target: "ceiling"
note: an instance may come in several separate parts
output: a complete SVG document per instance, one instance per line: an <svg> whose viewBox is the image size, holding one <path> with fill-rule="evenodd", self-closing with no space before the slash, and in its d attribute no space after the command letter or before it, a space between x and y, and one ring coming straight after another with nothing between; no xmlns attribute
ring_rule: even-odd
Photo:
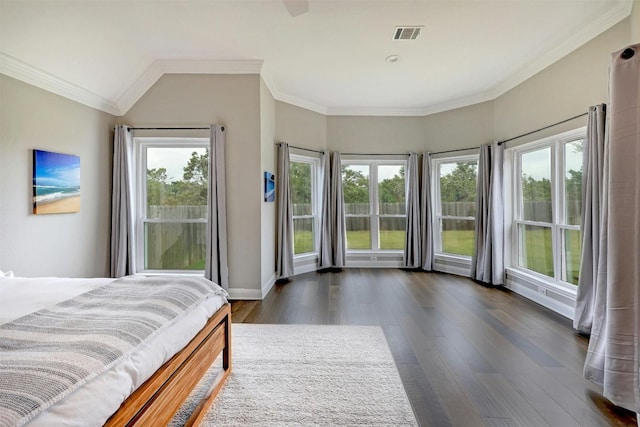
<svg viewBox="0 0 640 427"><path fill-rule="evenodd" d="M468 0L421 0L309 0L308 9L293 17L282 0L80 1L0 1L0 69L2 73L115 115L123 115L164 73L260 73L276 99L329 115L424 115L494 99L630 15L633 0ZM416 40L392 40L396 26L424 26ZM401 56L394 64L384 60L390 55Z"/></svg>

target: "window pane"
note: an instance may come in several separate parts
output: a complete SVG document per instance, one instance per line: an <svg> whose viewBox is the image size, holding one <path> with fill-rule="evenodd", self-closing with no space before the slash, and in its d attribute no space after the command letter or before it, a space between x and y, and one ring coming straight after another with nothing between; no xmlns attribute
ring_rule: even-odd
<svg viewBox="0 0 640 427"><path fill-rule="evenodd" d="M441 219L442 252L467 256L472 256L474 248L474 236L475 220L468 220L446 219Z"/></svg>
<svg viewBox="0 0 640 427"><path fill-rule="evenodd" d="M551 151L550 146L539 150L522 154L521 159L521 175L522 219L527 220L551 223L552 219L551 190Z"/></svg>
<svg viewBox="0 0 640 427"><path fill-rule="evenodd" d="M456 162L440 163L439 168L440 195L441 203L441 211L443 216L475 216L476 211L477 173L477 161L468 161L464 162Z"/></svg>
<svg viewBox="0 0 640 427"><path fill-rule="evenodd" d="M393 215L399 214L404 215L406 211L405 202L405 167L401 165L378 165L378 185L379 213L382 215L388 214Z"/></svg>
<svg viewBox="0 0 640 427"><path fill-rule="evenodd" d="M206 232L206 222L198 223L145 223L145 256L144 269L149 270L204 270L205 266Z"/></svg>
<svg viewBox="0 0 640 427"><path fill-rule="evenodd" d="M346 227L347 249L371 249L371 242L370 219L369 217L345 217Z"/></svg>
<svg viewBox="0 0 640 427"><path fill-rule="evenodd" d="M147 203L147 218L158 219L191 219L206 218L208 167L208 150L203 147L150 147L146 149L147 159L146 189Z"/></svg>
<svg viewBox="0 0 640 427"><path fill-rule="evenodd" d="M311 215L313 214L312 203L312 166L310 163L296 162L290 162L290 183L293 211L293 216Z"/></svg>
<svg viewBox="0 0 640 427"><path fill-rule="evenodd" d="M582 186L583 140L569 142L564 144L565 160L565 178L564 182L565 188L565 213L566 223L570 225L581 225L582 210L581 203Z"/></svg>
<svg viewBox="0 0 640 427"><path fill-rule="evenodd" d="M380 249L395 250L400 250L404 249L405 241L405 230L406 222L405 217L381 217L379 220L379 243Z"/></svg>
<svg viewBox="0 0 640 427"><path fill-rule="evenodd" d="M568 230L564 229L564 242L563 265L563 272L562 279L563 281L577 285L578 283L580 265L581 245L581 236L579 230Z"/></svg>
<svg viewBox="0 0 640 427"><path fill-rule="evenodd" d="M314 220L311 218L297 218L293 220L294 230L294 254L313 252L315 247L314 240L314 233L313 226Z"/></svg>
<svg viewBox="0 0 640 427"><path fill-rule="evenodd" d="M554 277L551 228L529 225L519 224L520 249L519 260L522 267L532 270L550 277Z"/></svg>
<svg viewBox="0 0 640 427"><path fill-rule="evenodd" d="M345 214L360 214L369 215L371 211L369 203L369 178L370 174L368 165L342 165L343 192L345 207Z"/></svg>

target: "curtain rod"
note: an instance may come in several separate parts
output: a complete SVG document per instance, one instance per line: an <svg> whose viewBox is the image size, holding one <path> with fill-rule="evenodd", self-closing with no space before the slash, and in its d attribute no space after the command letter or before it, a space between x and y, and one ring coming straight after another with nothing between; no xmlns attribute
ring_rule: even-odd
<svg viewBox="0 0 640 427"><path fill-rule="evenodd" d="M210 127L141 127L139 128L132 127L128 128L129 131L134 130L210 130ZM221 129L224 130L224 127Z"/></svg>
<svg viewBox="0 0 640 427"><path fill-rule="evenodd" d="M308 148L289 145L290 148L292 148L305 151L313 152L321 154L323 154L326 152ZM274 145L280 145L284 142L279 142Z"/></svg>
<svg viewBox="0 0 640 427"><path fill-rule="evenodd" d="M407 156L410 154L406 153L341 153L341 155L352 155L371 156Z"/></svg>
<svg viewBox="0 0 640 427"><path fill-rule="evenodd" d="M561 121L541 128L516 136L502 141L498 142L498 145L501 145L505 143L522 137L527 136L540 131L559 125L584 116L588 115L588 112L586 112L575 116Z"/></svg>
<svg viewBox="0 0 640 427"><path fill-rule="evenodd" d="M478 145L477 147L473 147L458 149L441 151L437 152L432 152L428 154L434 155L437 154L450 153L455 152L473 150L481 148Z"/></svg>

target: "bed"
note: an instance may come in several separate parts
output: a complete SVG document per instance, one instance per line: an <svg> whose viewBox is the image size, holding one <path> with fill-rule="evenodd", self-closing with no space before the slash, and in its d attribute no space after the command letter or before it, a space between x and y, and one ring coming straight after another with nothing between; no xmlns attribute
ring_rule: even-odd
<svg viewBox="0 0 640 427"><path fill-rule="evenodd" d="M30 427L58 425L77 426L123 426L166 425L216 358L222 357L222 367L208 397L203 400L189 422L196 426L231 371L231 327L230 308L225 290L205 279L190 277L129 277L118 279L17 278L0 276L0 425L26 425ZM112 324L110 317L116 317L119 323ZM28 399L23 396L26 389L30 393ZM71 360L79 364L71 367Z"/></svg>

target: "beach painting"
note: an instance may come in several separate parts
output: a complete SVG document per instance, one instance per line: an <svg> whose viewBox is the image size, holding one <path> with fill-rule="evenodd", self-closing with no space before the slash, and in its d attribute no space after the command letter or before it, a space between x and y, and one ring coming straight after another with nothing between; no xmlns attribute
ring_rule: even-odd
<svg viewBox="0 0 640 427"><path fill-rule="evenodd" d="M33 214L71 213L80 211L80 160L79 156L58 153L40 150L33 150Z"/></svg>
<svg viewBox="0 0 640 427"><path fill-rule="evenodd" d="M264 174L264 202L275 202L275 177L272 173L265 171Z"/></svg>

